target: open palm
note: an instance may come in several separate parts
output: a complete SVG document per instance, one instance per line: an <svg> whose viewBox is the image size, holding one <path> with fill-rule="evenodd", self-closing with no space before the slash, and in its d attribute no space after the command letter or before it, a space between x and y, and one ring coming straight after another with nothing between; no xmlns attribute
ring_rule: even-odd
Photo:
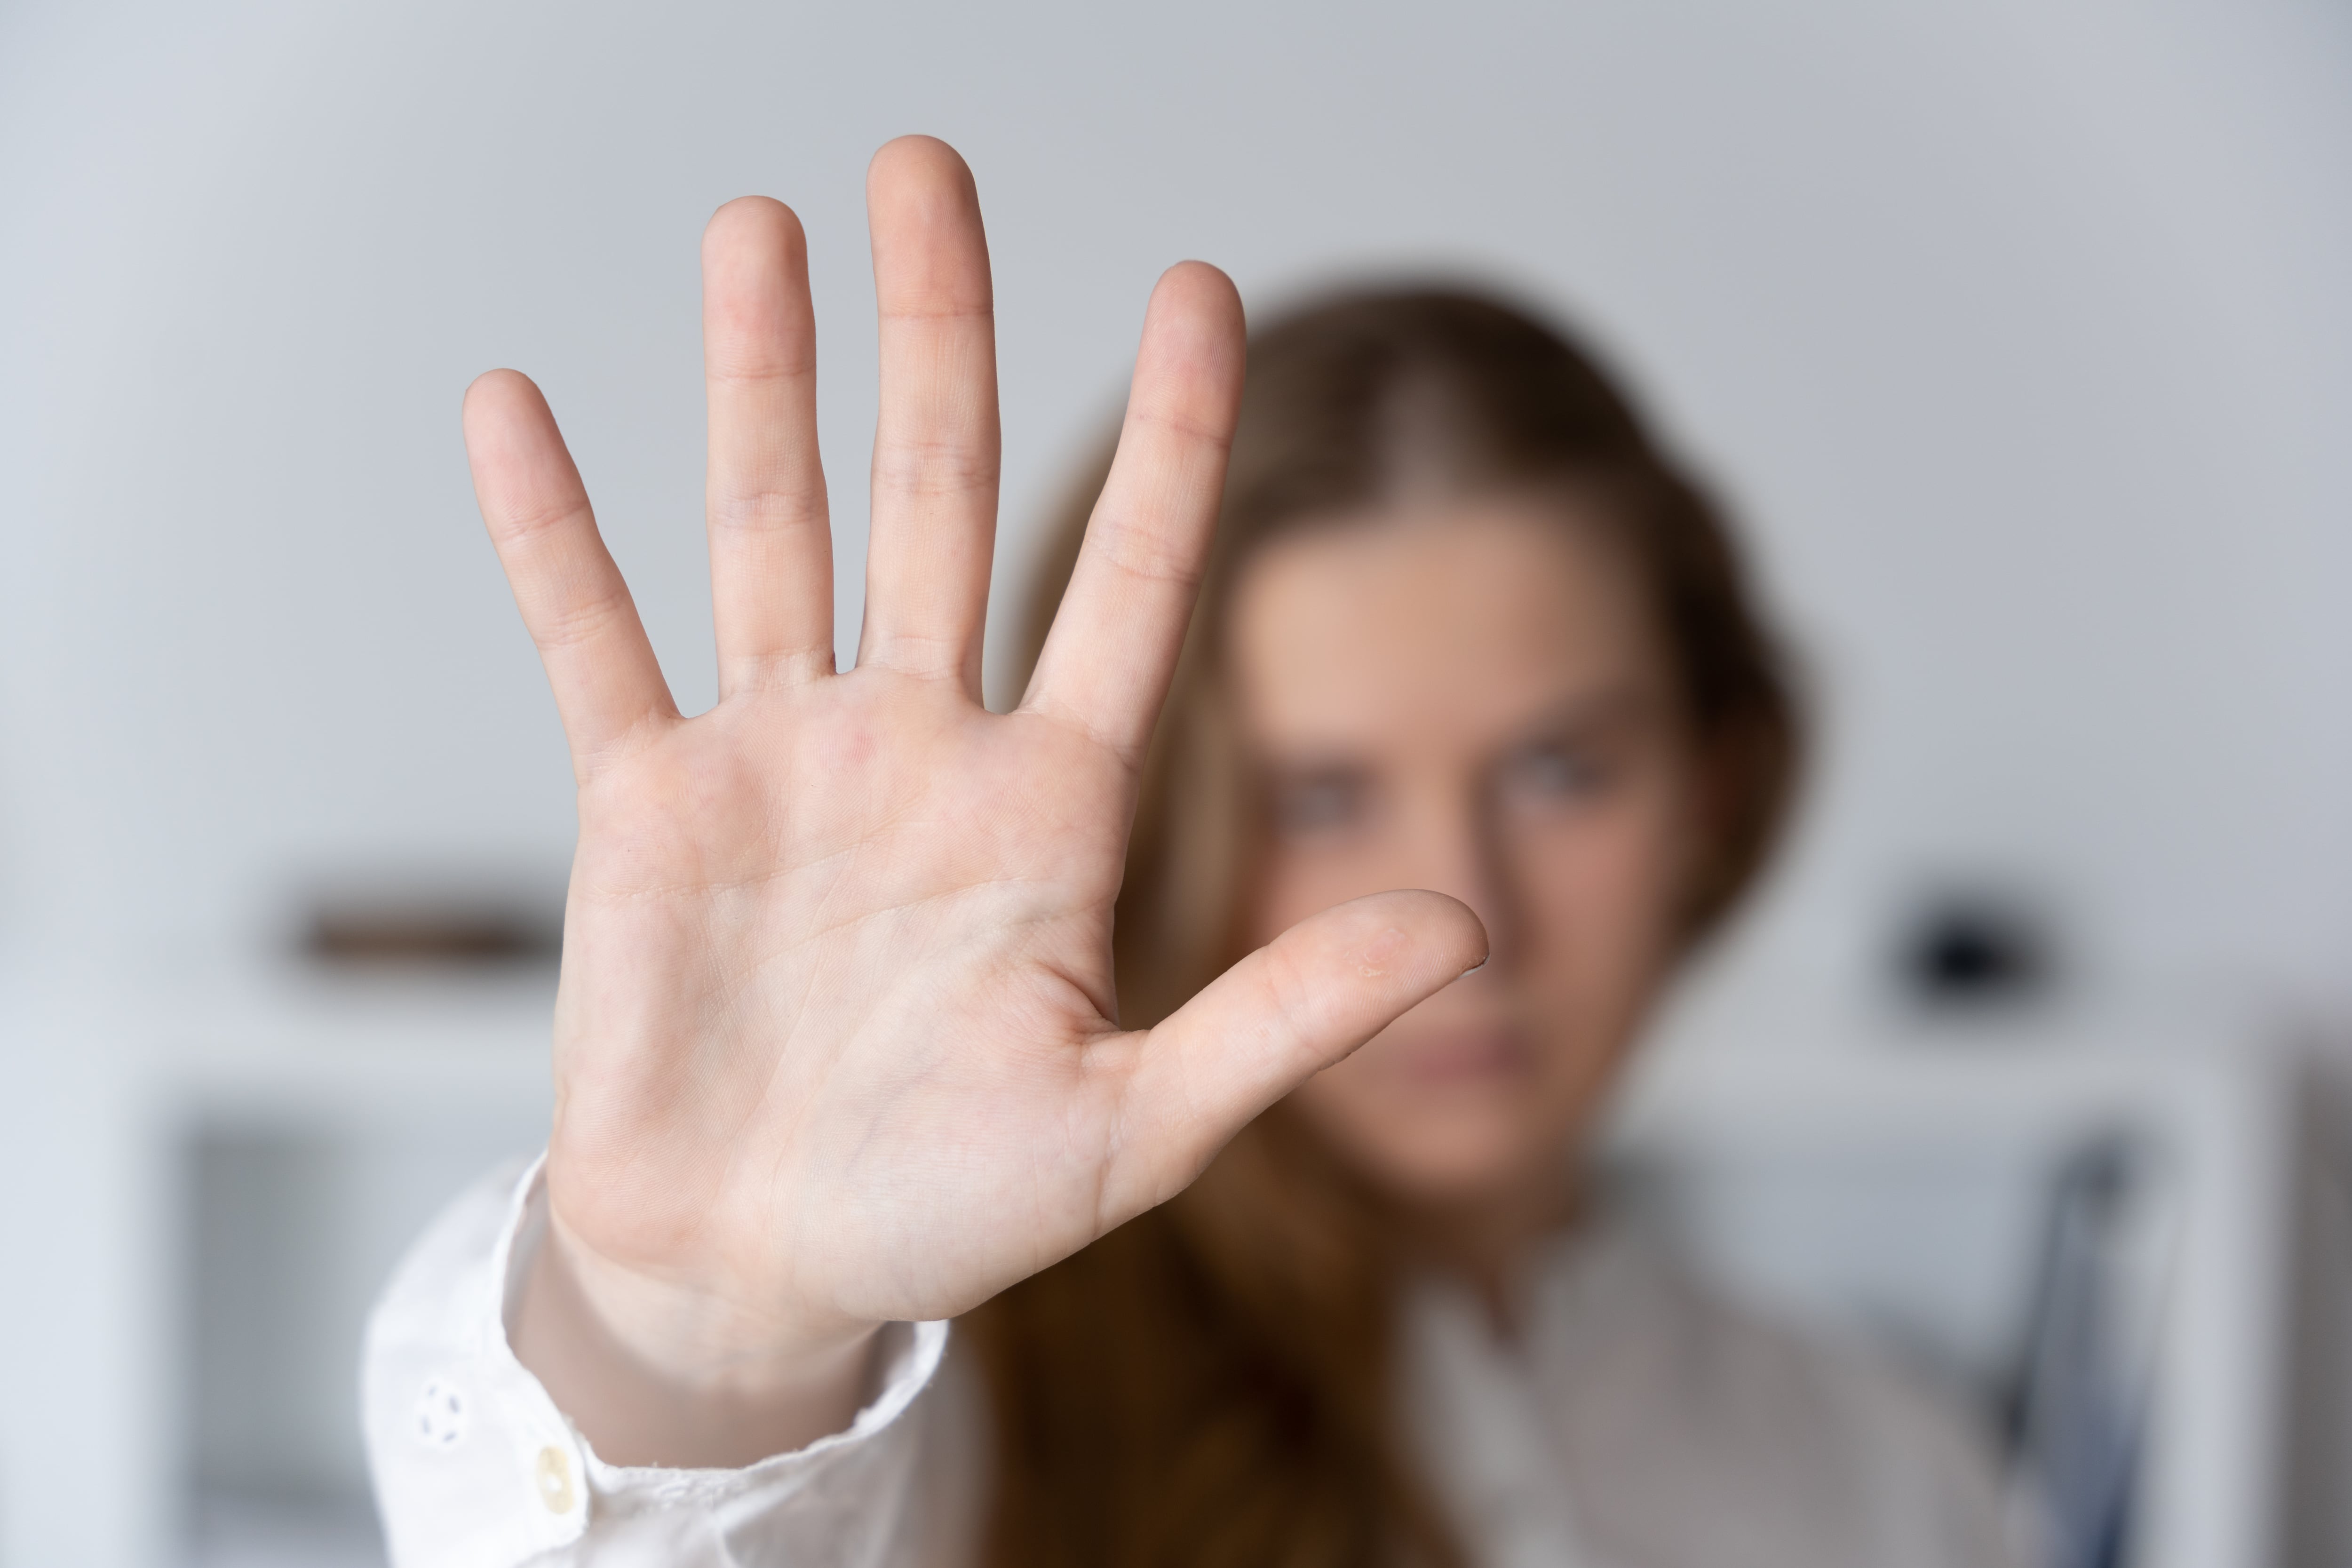
<svg viewBox="0 0 2352 1568"><path fill-rule="evenodd" d="M1244 368L1240 304L1223 273L1188 263L1163 276L1149 307L1118 458L1034 680L1015 711L986 712L978 682L999 465L991 287L977 202L963 163L942 143L910 137L877 154L868 182L882 353L866 608L856 668L835 671L829 521L816 445L814 334L802 231L788 208L746 198L713 217L704 254L710 443L708 506L720 683L712 711L680 717L543 400L521 375L493 372L468 394L465 427L481 506L560 705L579 782L581 834L568 910L556 1034L557 1111L547 1175L555 1223L605 1269L696 1294L793 1335L961 1312L1182 1188L1249 1118L1480 959L1484 936L1463 907L1433 893L1392 893L1329 910L1248 958L1154 1030L1121 1031L1111 985L1111 921L1140 762L1174 665L1213 525Z"/></svg>

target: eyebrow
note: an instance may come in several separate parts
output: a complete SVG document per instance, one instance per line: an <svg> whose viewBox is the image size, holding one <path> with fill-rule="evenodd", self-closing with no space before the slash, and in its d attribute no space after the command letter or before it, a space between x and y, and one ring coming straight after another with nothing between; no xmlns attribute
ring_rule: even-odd
<svg viewBox="0 0 2352 1568"><path fill-rule="evenodd" d="M1606 729L1654 719L1660 705L1654 693L1635 683L1625 683L1576 695L1538 712L1517 729L1513 747L1556 739L1577 732Z"/></svg>
<svg viewBox="0 0 2352 1568"><path fill-rule="evenodd" d="M1654 719L1661 708L1656 694L1636 682L1625 682L1570 695L1538 709L1509 730L1496 751L1505 755L1531 746L1637 724ZM1287 781L1361 772L1369 765L1360 753L1328 743L1319 743L1286 757L1259 750L1255 763L1268 778Z"/></svg>

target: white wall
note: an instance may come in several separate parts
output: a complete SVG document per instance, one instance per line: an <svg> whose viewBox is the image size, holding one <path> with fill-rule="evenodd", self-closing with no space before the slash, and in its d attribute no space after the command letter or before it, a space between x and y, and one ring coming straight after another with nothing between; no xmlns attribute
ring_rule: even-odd
<svg viewBox="0 0 2352 1568"><path fill-rule="evenodd" d="M1004 350L1008 563L1070 456L1111 405L1150 279L1179 256L1216 258L1263 304L1342 270L1444 263L1506 279L1587 321L1748 511L1757 549L1816 668L1832 738L1810 827L1751 949L1765 970L1853 980L1910 879L1954 867L2022 875L2073 913L2094 970L2209 986L2341 994L2352 940L2352 14L2312 0L1887 7L1844 4L1193 5L1188 7L243 4L20 4L0 18L0 940L24 950L235 950L268 940L297 872L364 859L561 860L572 826L558 728L471 509L454 419L460 388L488 364L526 366L550 391L685 702L709 696L700 533L696 236L713 205L755 189L793 201L812 230L843 558L844 647L852 646L873 373L860 177L872 147L907 129L948 135L977 167L995 249Z"/></svg>

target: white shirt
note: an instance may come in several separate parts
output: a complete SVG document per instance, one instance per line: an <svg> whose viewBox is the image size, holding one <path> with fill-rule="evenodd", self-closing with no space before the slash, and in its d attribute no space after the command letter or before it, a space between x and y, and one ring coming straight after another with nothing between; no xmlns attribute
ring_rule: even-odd
<svg viewBox="0 0 2352 1568"><path fill-rule="evenodd" d="M1531 1268L1520 1339L1500 1343L1468 1295L1435 1279L1413 1287L1405 1310L1403 1403L1411 1441L1478 1568L2008 1568L2014 1561L1993 1469L1963 1425L1886 1369L1822 1348L1719 1301L1630 1237L1605 1231L1557 1240ZM410 1250L370 1321L362 1373L365 1436L394 1568L727 1568L771 1564L803 1568L969 1568L986 1504L984 1391L950 1347L947 1323L897 1324L885 1331L875 1395L845 1431L737 1471L616 1467L601 1460L509 1347L508 1311L546 1223L537 1163L496 1173L457 1198Z"/></svg>

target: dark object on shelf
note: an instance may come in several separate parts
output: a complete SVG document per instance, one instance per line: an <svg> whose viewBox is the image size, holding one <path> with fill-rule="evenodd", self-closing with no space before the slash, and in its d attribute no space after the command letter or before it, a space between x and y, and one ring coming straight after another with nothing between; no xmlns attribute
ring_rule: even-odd
<svg viewBox="0 0 2352 1568"><path fill-rule="evenodd" d="M2022 1000L2045 994L2055 977L2055 964L2046 924L2021 901L1979 895L1950 896L1930 903L1912 925L1898 956L1905 991L1930 1005L1969 1005L1985 1002Z"/></svg>
<svg viewBox="0 0 2352 1568"><path fill-rule="evenodd" d="M339 911L320 914L310 930L304 949L311 958L338 964L482 964L555 962L561 939L550 940L545 933L492 913L404 911Z"/></svg>
<svg viewBox="0 0 2352 1568"><path fill-rule="evenodd" d="M307 900L297 943L305 957L320 963L355 968L478 967L552 964L560 955L562 927L561 896L534 897L511 890L490 890L459 882L437 888L412 879L387 886L346 886L314 892Z"/></svg>

